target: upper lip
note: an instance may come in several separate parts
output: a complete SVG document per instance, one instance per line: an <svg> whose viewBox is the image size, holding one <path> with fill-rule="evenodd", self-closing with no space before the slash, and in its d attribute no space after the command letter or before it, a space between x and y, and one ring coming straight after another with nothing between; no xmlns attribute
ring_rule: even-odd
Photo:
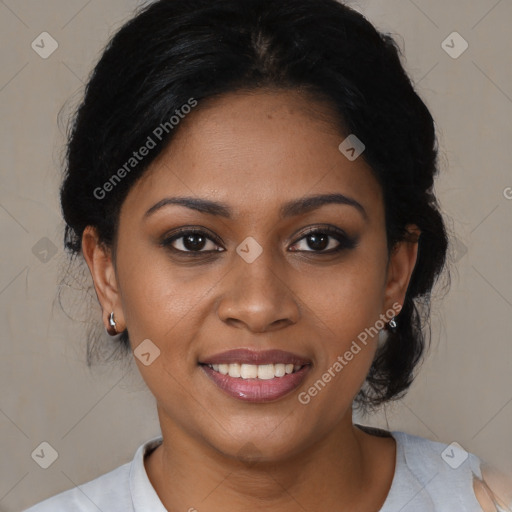
<svg viewBox="0 0 512 512"><path fill-rule="evenodd" d="M281 350L265 350L233 349L207 357L200 361L200 364L229 364L234 363L260 365L276 363L277 364L287 364L302 365L311 364L310 360L293 353Z"/></svg>

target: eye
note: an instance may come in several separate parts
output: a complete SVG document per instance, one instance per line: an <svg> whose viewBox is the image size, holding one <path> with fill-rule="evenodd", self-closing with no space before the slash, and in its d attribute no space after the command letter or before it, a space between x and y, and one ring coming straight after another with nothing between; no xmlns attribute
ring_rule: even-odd
<svg viewBox="0 0 512 512"><path fill-rule="evenodd" d="M292 252L316 252L322 254L336 253L345 249L351 249L357 246L358 239L355 237L350 237L341 230L332 226L327 226L323 228L315 228L308 230L304 236L294 243L292 247L296 247L302 240L306 241L302 244L302 248L292 248ZM305 246L311 249L304 248Z"/></svg>
<svg viewBox="0 0 512 512"><path fill-rule="evenodd" d="M161 243L161 245L177 252L190 253L206 253L223 251L223 249L218 246L219 241L217 237L209 234L202 230L189 228L185 230L181 230L173 235L164 239Z"/></svg>

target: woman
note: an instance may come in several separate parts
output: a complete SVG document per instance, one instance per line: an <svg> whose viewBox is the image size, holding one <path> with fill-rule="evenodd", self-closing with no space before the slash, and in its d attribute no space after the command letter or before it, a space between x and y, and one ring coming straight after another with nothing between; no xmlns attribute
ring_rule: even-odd
<svg viewBox="0 0 512 512"><path fill-rule="evenodd" d="M132 462L32 507L29 512L85 510L120 511L342 510L367 512L508 510L502 496L490 490L482 475L480 459L456 446L447 446L400 432L388 432L352 424L352 407L371 408L402 396L410 385L425 344L422 327L428 320L429 293L444 267L448 236L433 191L437 153L433 119L401 66L398 50L391 37L380 33L360 14L334 0L160 0L143 9L114 36L93 72L70 135L61 200L66 227L65 245L72 255L84 257L93 278L106 329L135 359L142 376L156 399L162 435L140 446Z"/></svg>

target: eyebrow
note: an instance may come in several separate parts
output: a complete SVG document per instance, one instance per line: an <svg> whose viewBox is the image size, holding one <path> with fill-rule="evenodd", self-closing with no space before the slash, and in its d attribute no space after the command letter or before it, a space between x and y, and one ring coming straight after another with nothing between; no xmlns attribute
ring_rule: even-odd
<svg viewBox="0 0 512 512"><path fill-rule="evenodd" d="M328 204L341 204L351 206L358 210L364 219L368 220L367 212L362 205L356 200L343 194L336 193L332 194L322 194L307 196L287 202L280 209L280 218L282 219L303 214ZM223 217L229 219L233 218L232 210L227 204L196 197L168 197L159 201L145 212L144 217L146 219L158 210L168 205L177 205L182 206L207 214Z"/></svg>

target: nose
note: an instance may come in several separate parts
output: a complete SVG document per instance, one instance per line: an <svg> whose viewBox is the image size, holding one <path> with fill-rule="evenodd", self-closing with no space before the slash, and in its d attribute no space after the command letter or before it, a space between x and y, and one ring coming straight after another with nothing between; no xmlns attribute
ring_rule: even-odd
<svg viewBox="0 0 512 512"><path fill-rule="evenodd" d="M234 257L233 268L224 279L221 295L217 308L218 317L224 322L233 326L247 329L255 333L277 330L296 323L300 317L300 308L295 294L286 280L286 271L273 258L269 251L264 250L258 258L250 264L237 255Z"/></svg>

